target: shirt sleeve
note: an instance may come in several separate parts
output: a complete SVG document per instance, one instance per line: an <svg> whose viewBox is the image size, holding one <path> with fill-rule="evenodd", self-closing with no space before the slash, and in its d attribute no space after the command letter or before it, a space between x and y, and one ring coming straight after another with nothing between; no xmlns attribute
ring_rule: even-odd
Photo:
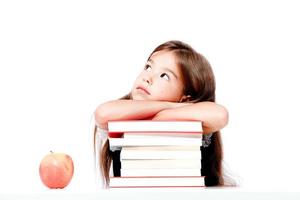
<svg viewBox="0 0 300 200"><path fill-rule="evenodd" d="M92 134L94 135L94 145L93 143L94 149L94 165L95 179L96 187L104 189L104 178L101 171L100 166L100 157L103 145L104 145L108 137L108 131L97 126L94 116L93 117L91 125Z"/></svg>

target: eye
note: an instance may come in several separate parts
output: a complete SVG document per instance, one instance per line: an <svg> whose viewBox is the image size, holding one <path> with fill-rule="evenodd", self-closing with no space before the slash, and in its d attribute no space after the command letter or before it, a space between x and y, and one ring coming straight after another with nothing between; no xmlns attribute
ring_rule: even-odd
<svg viewBox="0 0 300 200"><path fill-rule="evenodd" d="M170 78L168 74L164 73L163 73L159 76L162 78L168 81L170 80Z"/></svg>
<svg viewBox="0 0 300 200"><path fill-rule="evenodd" d="M151 71L152 67L148 64L144 67L144 70L149 71Z"/></svg>

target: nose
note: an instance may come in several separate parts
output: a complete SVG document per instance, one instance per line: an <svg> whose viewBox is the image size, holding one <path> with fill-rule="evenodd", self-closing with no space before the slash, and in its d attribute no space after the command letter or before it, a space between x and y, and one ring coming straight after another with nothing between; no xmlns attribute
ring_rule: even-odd
<svg viewBox="0 0 300 200"><path fill-rule="evenodd" d="M143 82L144 80L147 84L152 85L153 81L152 83L152 78L149 76L144 76L143 78Z"/></svg>

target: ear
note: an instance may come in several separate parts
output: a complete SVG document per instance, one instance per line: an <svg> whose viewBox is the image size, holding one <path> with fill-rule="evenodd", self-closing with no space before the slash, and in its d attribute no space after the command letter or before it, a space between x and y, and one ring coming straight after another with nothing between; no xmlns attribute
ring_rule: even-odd
<svg viewBox="0 0 300 200"><path fill-rule="evenodd" d="M179 102L181 103L182 102L188 102L190 100L191 96L189 95L183 95L180 100Z"/></svg>

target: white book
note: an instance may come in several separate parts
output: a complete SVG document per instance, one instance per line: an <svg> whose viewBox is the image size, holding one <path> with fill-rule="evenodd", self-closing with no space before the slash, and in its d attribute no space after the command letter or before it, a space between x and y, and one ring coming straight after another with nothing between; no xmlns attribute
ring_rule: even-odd
<svg viewBox="0 0 300 200"><path fill-rule="evenodd" d="M127 147L122 148L120 155L121 161L125 159L201 159L201 156L200 145L197 150L171 150L132 150L129 148L125 148Z"/></svg>
<svg viewBox="0 0 300 200"><path fill-rule="evenodd" d="M197 159L189 159L191 160L185 159L186 160L181 159L178 159L174 160L122 160L121 165L121 169L182 169L197 168L201 169L201 160Z"/></svg>
<svg viewBox="0 0 300 200"><path fill-rule="evenodd" d="M201 169L197 168L193 168L189 169L121 169L121 176L201 176Z"/></svg>
<svg viewBox="0 0 300 200"><path fill-rule="evenodd" d="M195 151L200 150L201 145L195 146L175 146L169 145L171 146L135 146L125 147L121 148L124 150L139 151L175 151L173 150L180 151Z"/></svg>
<svg viewBox="0 0 300 200"><path fill-rule="evenodd" d="M122 188L141 187L204 187L205 185L204 177L200 176L188 176L186 177L111 177L110 180L109 186L112 188Z"/></svg>
<svg viewBox="0 0 300 200"><path fill-rule="evenodd" d="M147 138L109 138L109 143L111 150L115 147L134 146L172 146L176 145L181 146L198 146L202 144L202 138L174 138L176 137L168 138L160 138L151 137Z"/></svg>
<svg viewBox="0 0 300 200"><path fill-rule="evenodd" d="M126 121L109 121L108 124L108 132L202 132L202 123L199 121L167 121L145 120L128 120Z"/></svg>
<svg viewBox="0 0 300 200"><path fill-rule="evenodd" d="M173 133L175 132L168 132L170 133L162 132L124 132L123 137L124 138L144 138L153 137L164 138L177 137L198 138L202 138L202 134L200 133L181 132Z"/></svg>

